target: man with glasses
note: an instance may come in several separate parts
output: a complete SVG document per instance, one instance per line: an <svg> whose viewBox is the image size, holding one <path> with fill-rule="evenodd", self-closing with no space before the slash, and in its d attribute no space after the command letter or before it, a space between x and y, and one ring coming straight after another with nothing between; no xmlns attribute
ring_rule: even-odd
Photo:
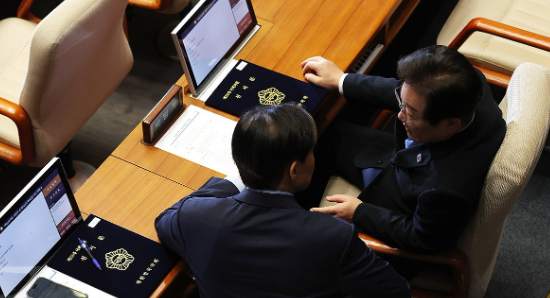
<svg viewBox="0 0 550 298"><path fill-rule="evenodd" d="M354 223L363 231L394 246L417 252L433 252L453 246L475 208L489 167L505 135L506 125L485 78L463 55L444 46L433 46L412 52L398 61L397 72L400 80L357 74L344 74L334 63L321 57L312 57L302 63L304 77L310 82L329 89L338 89L350 105L358 108L372 106L398 112L393 134L339 121L332 124L322 137L316 150L316 168L309 188L296 196L307 209L319 204L306 198L320 198L330 175L339 175L363 190L358 197L334 194L325 199L338 203L334 206L310 210L331 214Z"/></svg>

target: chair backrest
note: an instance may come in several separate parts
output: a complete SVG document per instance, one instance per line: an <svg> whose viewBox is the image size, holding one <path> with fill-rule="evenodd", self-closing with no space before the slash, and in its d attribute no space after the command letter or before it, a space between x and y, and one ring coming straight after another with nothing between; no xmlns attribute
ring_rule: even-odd
<svg viewBox="0 0 550 298"><path fill-rule="evenodd" d="M116 88L131 69L133 58L123 28L123 19L128 0L65 0L38 24L34 32L31 43L29 64L19 103L26 111L31 119L35 146L35 159L30 165L40 165L44 164L63 149L85 123Z"/></svg>
<svg viewBox="0 0 550 298"><path fill-rule="evenodd" d="M522 63L513 74L506 95L500 105L507 127L506 136L491 165L482 192L477 212L473 216L458 242L457 248L464 252L468 258L468 297L483 297L492 274L502 237L506 217L525 188L532 174L542 152L550 124L550 71L544 67L533 63Z"/></svg>
<svg viewBox="0 0 550 298"><path fill-rule="evenodd" d="M550 20L550 1L537 1L536 5L531 0L459 0L437 37L437 44L449 45L470 20L481 17L526 30L530 32L550 37L550 28L547 24ZM460 52L475 62L474 64L503 72L512 72L521 62L533 62L550 68L550 53L542 50L509 40L478 32L473 34L468 39L460 48Z"/></svg>

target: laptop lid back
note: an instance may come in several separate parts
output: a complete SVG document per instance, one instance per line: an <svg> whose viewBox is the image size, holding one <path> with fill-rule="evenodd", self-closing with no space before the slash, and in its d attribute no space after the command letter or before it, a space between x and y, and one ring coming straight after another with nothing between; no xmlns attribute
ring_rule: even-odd
<svg viewBox="0 0 550 298"><path fill-rule="evenodd" d="M69 185L63 166L58 158L53 158L0 213L0 297L11 297L32 278L76 228L82 220L81 214Z"/></svg>

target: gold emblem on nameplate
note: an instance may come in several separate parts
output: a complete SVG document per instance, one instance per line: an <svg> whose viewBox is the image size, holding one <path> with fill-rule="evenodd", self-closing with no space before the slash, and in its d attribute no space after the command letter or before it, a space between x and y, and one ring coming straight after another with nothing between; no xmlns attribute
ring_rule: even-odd
<svg viewBox="0 0 550 298"><path fill-rule="evenodd" d="M106 262L106 267L110 269L127 270L127 269L132 262L133 262L135 258L124 249L120 248L116 250L105 254Z"/></svg>
<svg viewBox="0 0 550 298"><path fill-rule="evenodd" d="M284 99L286 95L274 87L272 87L258 92L259 99L259 103L263 105L277 105L281 103Z"/></svg>

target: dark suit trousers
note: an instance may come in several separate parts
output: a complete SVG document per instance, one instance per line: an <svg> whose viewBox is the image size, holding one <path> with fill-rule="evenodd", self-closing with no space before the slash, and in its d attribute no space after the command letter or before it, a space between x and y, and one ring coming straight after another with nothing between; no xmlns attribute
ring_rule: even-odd
<svg viewBox="0 0 550 298"><path fill-rule="evenodd" d="M387 132L374 130L364 126L343 122L334 122L320 138L314 152L315 156L315 168L310 186L305 190L294 195L302 207L307 209L319 206L324 191L328 181L331 176L336 175L345 179L359 188L363 190L363 184L362 169L355 165L355 156L369 146L374 142L384 141L393 143L393 135Z"/></svg>

